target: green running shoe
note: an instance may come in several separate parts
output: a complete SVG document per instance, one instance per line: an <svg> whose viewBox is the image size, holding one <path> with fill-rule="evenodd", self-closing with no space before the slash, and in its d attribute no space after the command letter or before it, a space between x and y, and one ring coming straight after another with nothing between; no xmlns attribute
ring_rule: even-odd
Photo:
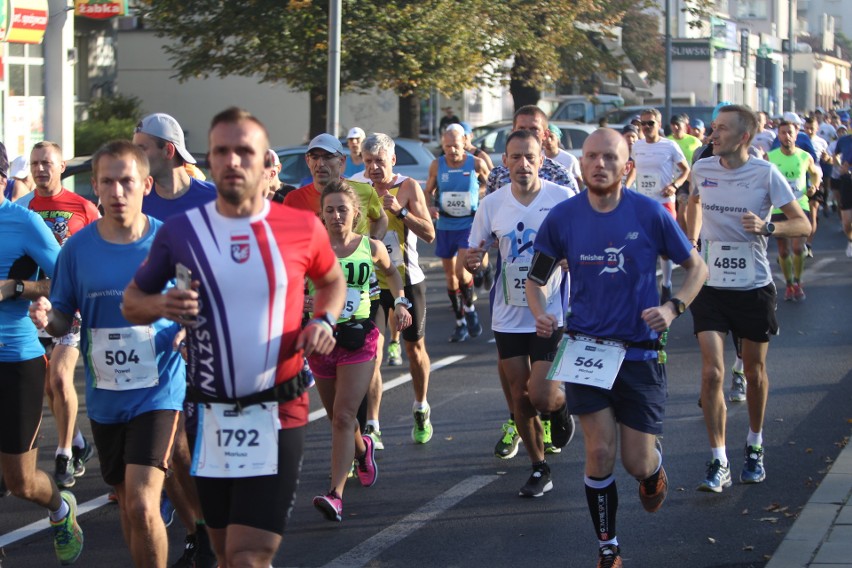
<svg viewBox="0 0 852 568"><path fill-rule="evenodd" d="M57 522L49 521L54 533L54 546L56 555L61 565L71 565L78 559L82 552L84 540L83 532L76 520L77 507L77 503L73 494L67 491L61 491L60 496L69 505L69 512L63 520Z"/></svg>

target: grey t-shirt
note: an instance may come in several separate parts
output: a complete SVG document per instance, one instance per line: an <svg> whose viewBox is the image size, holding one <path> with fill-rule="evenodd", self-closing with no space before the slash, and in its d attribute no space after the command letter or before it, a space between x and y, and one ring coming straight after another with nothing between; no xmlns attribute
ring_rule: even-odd
<svg viewBox="0 0 852 568"><path fill-rule="evenodd" d="M727 288L735 290L748 290L763 287L773 281L766 252L767 246L767 237L748 233L743 229L741 219L744 214L749 211L768 221L772 207L782 207L796 199L786 179L775 166L767 161L751 158L741 167L731 170L722 166L718 156L697 160L692 170L691 194L700 196L702 213L701 237L705 259L711 272L711 280L715 268L707 257L709 251L708 242L749 243L754 262L754 283L749 286Z"/></svg>

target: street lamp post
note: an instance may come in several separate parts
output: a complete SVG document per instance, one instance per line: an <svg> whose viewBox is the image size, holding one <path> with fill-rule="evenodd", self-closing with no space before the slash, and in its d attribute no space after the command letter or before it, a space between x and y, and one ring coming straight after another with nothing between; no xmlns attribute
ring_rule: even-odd
<svg viewBox="0 0 852 568"><path fill-rule="evenodd" d="M665 67L665 120L671 120L672 104L672 51L671 20L670 15L671 9L671 0L665 0L665 50L666 54Z"/></svg>

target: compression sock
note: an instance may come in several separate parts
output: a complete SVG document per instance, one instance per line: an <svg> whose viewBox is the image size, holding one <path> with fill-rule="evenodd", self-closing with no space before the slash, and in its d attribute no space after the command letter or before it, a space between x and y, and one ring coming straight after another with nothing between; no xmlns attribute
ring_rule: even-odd
<svg viewBox="0 0 852 568"><path fill-rule="evenodd" d="M450 299L451 304L452 308L457 320L463 320L464 314L462 309L461 292L460 290L449 290L449 288L447 292Z"/></svg>
<svg viewBox="0 0 852 568"><path fill-rule="evenodd" d="M618 503L618 494L614 476L610 475L605 478L596 478L585 476L585 490L588 507L599 540L603 543L616 543L616 515Z"/></svg>
<svg viewBox="0 0 852 568"><path fill-rule="evenodd" d="M474 302L473 297L474 292L473 288L472 281L468 283L460 283L460 294L465 306L472 307Z"/></svg>
<svg viewBox="0 0 852 568"><path fill-rule="evenodd" d="M793 276L793 270L792 259L789 255L785 257L779 256L778 261L782 269L785 279L787 285L792 284Z"/></svg>
<svg viewBox="0 0 852 568"><path fill-rule="evenodd" d="M792 267L793 279L796 283L800 282L801 276L803 271L804 259L804 252L799 254L794 254L792 257Z"/></svg>

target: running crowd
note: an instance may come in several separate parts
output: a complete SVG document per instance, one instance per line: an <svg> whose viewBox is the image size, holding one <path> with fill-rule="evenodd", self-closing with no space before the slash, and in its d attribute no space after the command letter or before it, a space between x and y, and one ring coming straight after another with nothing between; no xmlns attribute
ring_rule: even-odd
<svg viewBox="0 0 852 568"><path fill-rule="evenodd" d="M558 147L562 133L537 106L517 109L500 166L471 144L470 126L448 122L441 133L441 154L431 165L425 187L397 172L394 139L355 127L348 132L349 157L337 137L323 133L311 140L304 155L313 180L300 189L280 185L280 163L261 120L236 107L214 116L208 135L210 182L204 181L175 118L161 113L145 116L128 139L106 143L92 156L92 181L99 207L62 187L62 149L44 141L10 164L0 144L0 367L0 467L3 490L47 509L59 563L71 565L81 556L84 541L71 488L97 449L103 479L114 490L127 547L136 566L168 565L167 525L176 513L187 532L185 549L172 567L270 567L293 506L303 454L309 390L314 385L331 424L330 487L312 503L327 520L341 523L347 478L369 487L377 482L383 355L393 367L408 361L413 389L411 441L425 445L434 436L428 394L431 361L426 350L426 290L417 241L436 242L456 323L448 341L463 342L482 335L475 288L487 291L507 416L493 453L500 459L514 458L523 442L532 471L519 496L539 498L554 487L547 459L571 442L579 419L585 446L584 490L598 546L597 567L622 566L616 527L618 494L613 473L618 452L647 512L659 511L669 491L660 437L666 413L666 330L689 308L702 357L700 404L711 450L699 491L721 492L733 483L726 445L724 339L730 333L737 353L728 400L747 403L749 421L739 482L760 484L765 478L763 428L768 389L766 367L769 339L779 331L767 241L774 237L786 283L784 300L803 301L802 275L816 229L818 208L839 210L852 258L852 136L845 134L849 117L819 109L805 119L789 112L774 123L745 106L721 103L709 126L683 115L671 118L671 137L663 137L660 112L650 107L619 132L606 126L588 135L579 160ZM36 454L44 391L58 426L54 474L38 470ZM86 406L94 441L87 441L78 428L74 369L81 351L84 355ZM683 268L682 284L673 289L673 266Z"/></svg>

